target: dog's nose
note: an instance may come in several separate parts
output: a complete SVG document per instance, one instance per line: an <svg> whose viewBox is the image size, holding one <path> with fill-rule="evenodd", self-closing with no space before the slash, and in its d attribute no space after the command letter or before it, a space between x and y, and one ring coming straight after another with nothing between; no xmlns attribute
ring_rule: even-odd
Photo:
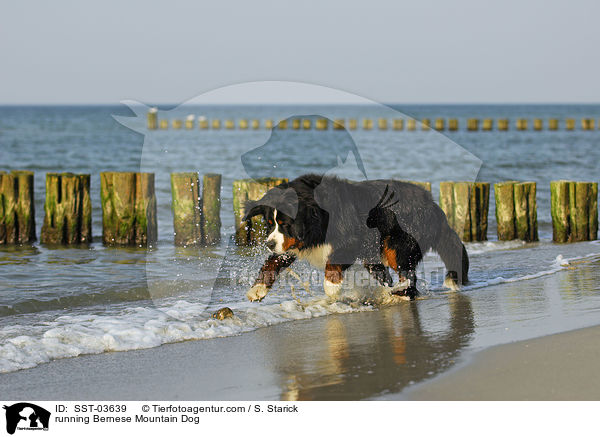
<svg viewBox="0 0 600 437"><path fill-rule="evenodd" d="M271 240L266 242L266 245L269 250L272 251L275 249L276 243L274 240Z"/></svg>

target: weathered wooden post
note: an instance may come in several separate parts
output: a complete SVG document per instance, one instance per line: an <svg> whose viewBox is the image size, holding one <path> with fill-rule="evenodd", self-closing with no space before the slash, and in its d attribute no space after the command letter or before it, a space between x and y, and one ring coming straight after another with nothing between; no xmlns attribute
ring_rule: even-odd
<svg viewBox="0 0 600 437"><path fill-rule="evenodd" d="M286 130L288 127L288 121L287 119L283 119L278 122L277 127L278 130ZM299 129L300 125L300 121L299 119L296 119L292 120L292 125L293 129Z"/></svg>
<svg viewBox="0 0 600 437"><path fill-rule="evenodd" d="M213 119L211 123L211 128L215 130L219 130L221 127L221 123L220 119Z"/></svg>
<svg viewBox="0 0 600 437"><path fill-rule="evenodd" d="M266 120L265 121L265 129L273 129L274 125L274 123L272 119L268 119Z"/></svg>
<svg viewBox="0 0 600 437"><path fill-rule="evenodd" d="M583 130L594 130L594 120L595 119L585 118L581 120L581 125Z"/></svg>
<svg viewBox="0 0 600 437"><path fill-rule="evenodd" d="M209 128L209 124L208 119L204 116L199 116L198 119L198 125L199 129L204 130L208 129Z"/></svg>
<svg viewBox="0 0 600 437"><path fill-rule="evenodd" d="M378 121L378 128L381 130L387 130L388 128L388 123L387 119L383 118L379 118Z"/></svg>
<svg viewBox="0 0 600 437"><path fill-rule="evenodd" d="M448 124L448 130L451 131L457 131L458 129L458 119L456 119L452 118L454 119L449 119Z"/></svg>
<svg viewBox="0 0 600 437"><path fill-rule="evenodd" d="M489 203L489 192L490 184L482 182L440 182L440 206L445 213L450 225L457 233L463 241L483 241L487 240L488 217Z"/></svg>
<svg viewBox="0 0 600 437"><path fill-rule="evenodd" d="M363 122L363 129L366 130L371 130L373 126L373 121L370 119L364 119Z"/></svg>
<svg viewBox="0 0 600 437"><path fill-rule="evenodd" d="M536 200L536 182L525 182L507 181L494 184L494 189L496 208L497 231L498 239L504 241L518 239L526 241L538 241L537 207Z"/></svg>
<svg viewBox="0 0 600 437"><path fill-rule="evenodd" d="M535 118L533 123L533 127L535 131L539 131L543 130L543 120L538 118Z"/></svg>
<svg viewBox="0 0 600 437"><path fill-rule="evenodd" d="M427 118L425 118L421 120L421 128L423 131L427 131L430 130L431 126L431 120Z"/></svg>
<svg viewBox="0 0 600 437"><path fill-rule="evenodd" d="M439 131L443 131L445 128L445 120L442 118L437 118L435 121L435 130Z"/></svg>
<svg viewBox="0 0 600 437"><path fill-rule="evenodd" d="M402 119L393 119L392 125L392 129L398 131L399 131L403 130L404 126L404 120Z"/></svg>
<svg viewBox="0 0 600 437"><path fill-rule="evenodd" d="M195 117L193 114L189 114L186 118L185 123L185 128L189 130L194 129Z"/></svg>
<svg viewBox="0 0 600 437"><path fill-rule="evenodd" d="M424 189L430 192L431 192L431 184L430 182L414 181L402 180L402 182L405 182L410 183L419 186Z"/></svg>
<svg viewBox="0 0 600 437"><path fill-rule="evenodd" d="M497 123L497 127L499 131L508 131L509 125L509 120L507 119L499 119Z"/></svg>
<svg viewBox="0 0 600 437"><path fill-rule="evenodd" d="M292 129L297 130L299 130L301 126L301 120L296 118L294 119L292 119ZM283 128L284 130L287 125L285 123ZM281 123L279 124L281 125ZM281 126L279 127L281 128Z"/></svg>
<svg viewBox="0 0 600 437"><path fill-rule="evenodd" d="M258 119L254 119L251 121L251 125L252 129L256 130L260 128L260 121Z"/></svg>
<svg viewBox="0 0 600 437"><path fill-rule="evenodd" d="M100 176L101 182L101 198L103 217L103 244L111 246L127 245L146 246L154 244L157 238L156 199L154 187L154 173L114 172L102 172Z"/></svg>
<svg viewBox="0 0 600 437"><path fill-rule="evenodd" d="M178 119L173 119L172 122L172 128L177 130L181 129L182 125L182 120Z"/></svg>
<svg viewBox="0 0 600 437"><path fill-rule="evenodd" d="M570 118L565 120L565 129L571 131L575 129L575 119L572 119Z"/></svg>
<svg viewBox="0 0 600 437"><path fill-rule="evenodd" d="M34 184L34 174L30 171L11 171L10 173L0 172L0 244L26 244L36 240L35 225Z"/></svg>
<svg viewBox="0 0 600 437"><path fill-rule="evenodd" d="M311 119L303 119L302 122L303 129L307 130L311 129Z"/></svg>
<svg viewBox="0 0 600 437"><path fill-rule="evenodd" d="M318 130L327 130L328 128L328 119L324 118L318 118L315 123L315 128Z"/></svg>
<svg viewBox="0 0 600 437"><path fill-rule="evenodd" d="M517 130L522 131L527 130L528 128L528 120L526 119L517 119L516 122L516 126Z"/></svg>
<svg viewBox="0 0 600 437"><path fill-rule="evenodd" d="M45 213L43 225L41 231L41 242L45 244L62 244L66 245L89 244L92 240L92 223L90 189L90 175L86 174L58 173L47 173L46 178L46 193L44 209Z"/></svg>
<svg viewBox="0 0 600 437"><path fill-rule="evenodd" d="M548 129L553 131L558 130L559 123L557 118L550 118L548 122Z"/></svg>
<svg viewBox="0 0 600 437"><path fill-rule="evenodd" d="M169 121L166 119L163 119L159 120L159 129L163 130L167 130L169 126Z"/></svg>
<svg viewBox="0 0 600 437"><path fill-rule="evenodd" d="M415 131L416 129L416 120L412 118L408 118L406 122L406 127L408 131Z"/></svg>
<svg viewBox="0 0 600 437"><path fill-rule="evenodd" d="M487 118L483 120L482 129L484 131L491 131L493 128L493 119L489 118Z"/></svg>
<svg viewBox="0 0 600 437"><path fill-rule="evenodd" d="M231 130L235 129L235 124L234 120L230 119L226 119L224 123L225 129Z"/></svg>
<svg viewBox="0 0 600 437"><path fill-rule="evenodd" d="M203 176L202 201L202 224L203 244L208 245L214 245L220 243L221 233L221 222L220 218L221 200L220 194L221 190L221 174L209 173Z"/></svg>
<svg viewBox="0 0 600 437"><path fill-rule="evenodd" d="M247 130L249 126L248 121L247 119L240 119L238 123L238 126L240 130Z"/></svg>
<svg viewBox="0 0 600 437"><path fill-rule="evenodd" d="M551 181L551 211L553 226L553 241L561 243L593 240L597 239L598 225L598 207L597 203L598 193L598 184L594 182L561 181Z"/></svg>
<svg viewBox="0 0 600 437"><path fill-rule="evenodd" d="M247 221L243 219L246 213L245 204L248 200L258 200L271 188L288 181L288 178L262 178L260 179L247 179L237 180L233 182L233 203L235 227L235 240L238 245L247 245L256 244L266 237L264 220L262 216L257 216Z"/></svg>
<svg viewBox="0 0 600 437"><path fill-rule="evenodd" d="M348 126L349 130L356 130L358 126L358 121L355 119L349 119Z"/></svg>
<svg viewBox="0 0 600 437"><path fill-rule="evenodd" d="M467 122L467 130L470 131L478 131L479 127L479 119L468 119Z"/></svg>
<svg viewBox="0 0 600 437"><path fill-rule="evenodd" d="M158 109L154 107L150 108L147 114L147 128L150 130L156 130L158 126Z"/></svg>
<svg viewBox="0 0 600 437"><path fill-rule="evenodd" d="M184 173L171 173L171 182L172 204L174 236L174 242L175 246L199 246L202 242L202 226L201 228L202 214L198 172L186 172Z"/></svg>
<svg viewBox="0 0 600 437"><path fill-rule="evenodd" d="M341 130L345 129L345 120L343 119L339 119L339 118L334 120L333 127L334 130Z"/></svg>

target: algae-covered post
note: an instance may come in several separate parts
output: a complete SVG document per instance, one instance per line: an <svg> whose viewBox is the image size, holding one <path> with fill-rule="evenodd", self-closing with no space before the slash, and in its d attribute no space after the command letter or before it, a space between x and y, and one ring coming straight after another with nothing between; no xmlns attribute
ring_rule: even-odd
<svg viewBox="0 0 600 437"><path fill-rule="evenodd" d="M467 130L470 131L478 131L479 127L479 119L468 119L467 122Z"/></svg>
<svg viewBox="0 0 600 437"><path fill-rule="evenodd" d="M58 173L47 173L46 178L46 195L44 207L45 214L41 234L41 242L47 244L62 244L66 245L89 244L92 239L92 228L90 185L90 175L86 174Z"/></svg>
<svg viewBox="0 0 600 437"><path fill-rule="evenodd" d="M598 225L598 208L597 204L598 190L598 184L594 182L561 181L551 181L551 211L553 227L553 241L561 243L593 240L597 239Z"/></svg>
<svg viewBox="0 0 600 437"><path fill-rule="evenodd" d="M457 233L463 241L483 241L487 240L488 217L489 205L489 192L490 184L482 182L440 182L440 206L446 215L450 225Z"/></svg>
<svg viewBox="0 0 600 437"><path fill-rule="evenodd" d="M198 172L183 172L181 173L171 173L171 182L172 204L174 236L174 242L175 246L198 246L202 244L202 229L201 225L202 215Z"/></svg>
<svg viewBox="0 0 600 437"><path fill-rule="evenodd" d="M499 131L508 131L509 125L509 120L507 119L499 119L497 122L497 127Z"/></svg>
<svg viewBox="0 0 600 437"><path fill-rule="evenodd" d="M0 172L0 244L24 244L33 242L36 238L35 227L34 184L34 176L33 172L27 171L11 171L10 173Z"/></svg>
<svg viewBox="0 0 600 437"><path fill-rule="evenodd" d="M220 240L221 222L220 218L221 200L220 196L221 186L221 174L208 173L203 176L202 205L202 223L203 243L206 245L213 245L218 244Z"/></svg>
<svg viewBox="0 0 600 437"><path fill-rule="evenodd" d="M527 182L507 181L494 184L494 190L496 206L497 231L498 239L504 241L518 239L526 241L538 241L538 236L536 186L536 182Z"/></svg>
<svg viewBox="0 0 600 437"><path fill-rule="evenodd" d="M153 107L154 108L150 108L147 114L147 126L149 130L156 130L158 126L158 109Z"/></svg>
<svg viewBox="0 0 600 437"><path fill-rule="evenodd" d="M233 182L233 203L235 226L235 240L238 245L246 245L255 244L264 239L266 231L263 216L257 216L247 221L243 219L246 213L245 206L246 201L251 200L258 200L271 188L288 181L288 178L262 178L260 179L247 179L237 180Z"/></svg>
<svg viewBox="0 0 600 437"><path fill-rule="evenodd" d="M100 174L101 184L101 198L103 217L103 243L110 246L119 245L127 245L146 246L155 244L157 237L156 200L154 185L154 173L114 172L104 172Z"/></svg>

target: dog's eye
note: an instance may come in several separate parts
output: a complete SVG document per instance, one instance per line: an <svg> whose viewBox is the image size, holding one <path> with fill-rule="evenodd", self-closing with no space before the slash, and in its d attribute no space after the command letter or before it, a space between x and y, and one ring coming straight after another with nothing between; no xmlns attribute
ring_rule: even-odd
<svg viewBox="0 0 600 437"><path fill-rule="evenodd" d="M278 222L277 220L278 224L282 225L281 224L283 223L282 220L278 220Z"/></svg>
<svg viewBox="0 0 600 437"><path fill-rule="evenodd" d="M269 225L272 225L273 224L273 220L269 219L268 222Z"/></svg>

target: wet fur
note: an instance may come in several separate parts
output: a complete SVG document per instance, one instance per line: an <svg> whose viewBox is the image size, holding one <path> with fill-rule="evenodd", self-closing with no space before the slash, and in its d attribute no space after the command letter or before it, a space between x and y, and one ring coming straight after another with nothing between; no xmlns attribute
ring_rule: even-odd
<svg viewBox="0 0 600 437"><path fill-rule="evenodd" d="M344 271L359 259L376 279L383 284L390 285L391 279L387 266L393 268L398 274L401 282L406 279L410 280L408 288L397 292L413 299L416 295L416 268L425 253L432 249L440 255L448 271L445 285L455 289L467 282L469 265L468 255L459 237L450 227L443 212L432 199L430 192L414 184L391 180L377 180L357 182L331 177L308 174L269 190L262 199L246 204L247 220L256 215L263 215L268 221L268 234L277 236L283 243L278 245L280 253L276 253L269 258L263 269L281 257L285 258L275 265L287 268L296 258L305 258L312 262L317 258L321 260L326 273L326 288L337 281L339 275L328 277L328 271ZM279 209L288 210L284 206L297 201L297 213L294 218L285 214ZM264 295L264 282L260 274L253 288L259 286L262 297L253 300L260 300ZM274 280L265 285L268 291ZM290 189L294 192L296 196L290 196Z"/></svg>

